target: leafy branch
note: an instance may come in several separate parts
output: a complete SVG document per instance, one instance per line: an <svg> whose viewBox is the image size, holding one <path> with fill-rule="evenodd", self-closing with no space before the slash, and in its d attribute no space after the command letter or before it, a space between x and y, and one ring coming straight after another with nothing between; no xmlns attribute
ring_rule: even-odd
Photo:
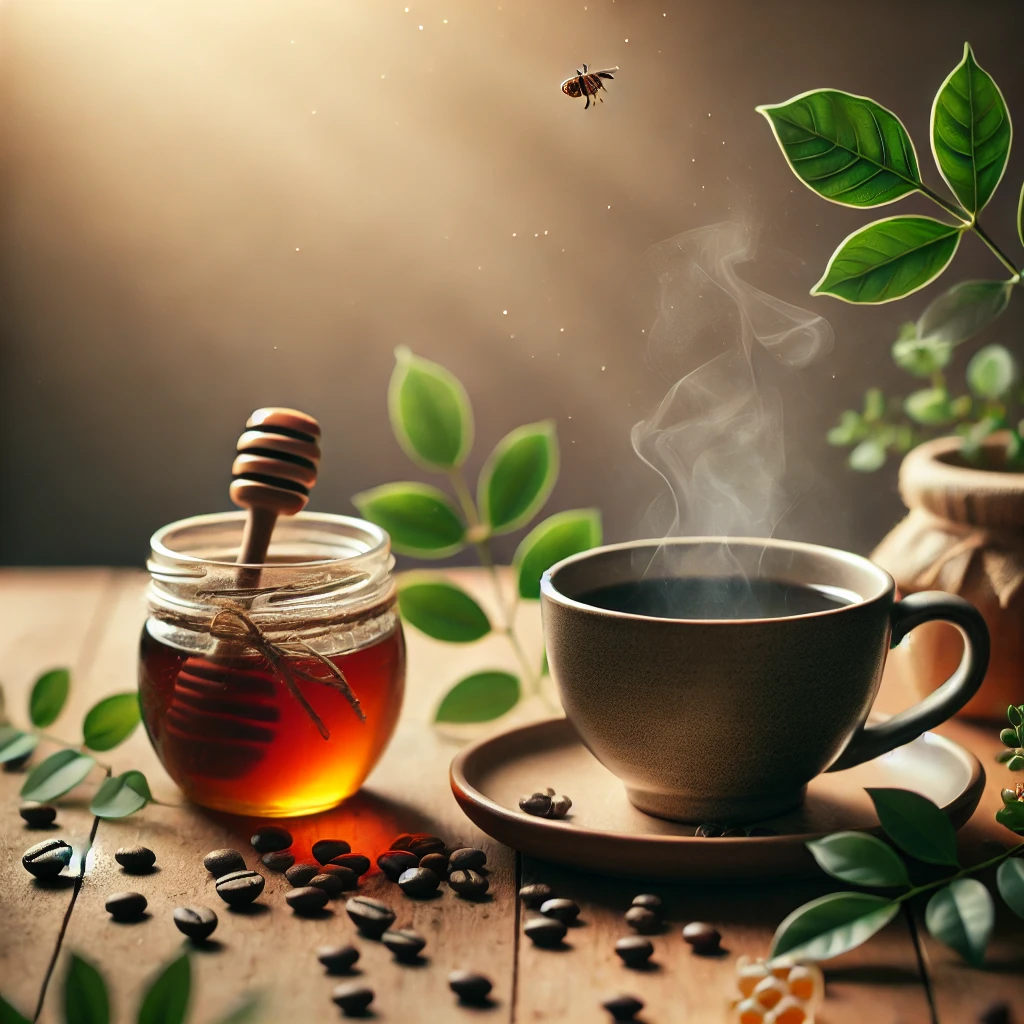
<svg viewBox="0 0 1024 1024"><path fill-rule="evenodd" d="M388 409L393 430L401 447L417 466L446 478L452 496L433 486L415 482L386 484L356 495L352 499L362 516L388 531L395 552L433 561L453 555L471 546L489 575L499 616L494 622L470 594L438 573L418 571L401 580L398 605L404 620L432 638L452 643L471 643L495 632L506 639L517 661L521 676L497 669L476 672L458 681L442 700L434 717L438 722L463 723L489 721L512 709L525 691L547 700L541 681L547 670L546 657L531 661L515 623L520 600L538 600L541 574L558 560L601 543L600 514L592 508L556 513L534 526L520 542L513 560L517 586L508 601L491 549L492 538L530 525L548 500L558 477L559 455L554 422L546 421L520 426L501 439L487 459L478 478L475 500L462 467L472 448L474 429L472 406L463 385L447 369L400 346L388 393Z"/></svg>

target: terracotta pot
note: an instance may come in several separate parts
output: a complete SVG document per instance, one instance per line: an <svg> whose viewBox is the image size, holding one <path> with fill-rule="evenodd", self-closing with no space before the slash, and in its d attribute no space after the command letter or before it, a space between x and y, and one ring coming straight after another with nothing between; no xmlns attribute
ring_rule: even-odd
<svg viewBox="0 0 1024 1024"><path fill-rule="evenodd" d="M938 589L964 597L982 612L991 634L991 659L987 677L978 693L959 713L964 716L1005 720L1007 705L1024 703L1024 473L1003 471L1005 438L994 435L987 445L979 469L967 464L960 455L961 438L943 437L921 445L904 457L898 487L910 514L886 536L871 557L891 574L902 594ZM964 643L956 628L937 622L923 625L908 637L897 655L921 695L934 691L952 672L960 659Z"/></svg>

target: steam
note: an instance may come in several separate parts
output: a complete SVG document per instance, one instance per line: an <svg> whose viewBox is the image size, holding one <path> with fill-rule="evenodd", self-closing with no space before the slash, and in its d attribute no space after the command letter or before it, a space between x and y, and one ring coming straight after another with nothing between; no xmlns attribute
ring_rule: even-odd
<svg viewBox="0 0 1024 1024"><path fill-rule="evenodd" d="M669 494L652 506L645 524L649 535L770 536L792 502L781 484L785 469L782 398L776 388L759 385L754 363L755 342L778 362L801 369L832 347L831 325L820 316L772 296L738 278L735 267L753 258L757 243L750 229L739 223L725 222L687 231L652 247L646 255L661 284L660 309L649 339L648 355L655 368L675 376L681 366L698 364L674 384L652 416L634 425L630 436L637 455L666 481Z"/></svg>

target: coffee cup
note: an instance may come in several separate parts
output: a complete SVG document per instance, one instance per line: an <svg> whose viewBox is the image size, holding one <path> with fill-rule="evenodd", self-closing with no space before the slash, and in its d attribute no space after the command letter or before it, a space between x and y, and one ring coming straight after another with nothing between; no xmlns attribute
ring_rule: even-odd
<svg viewBox="0 0 1024 1024"><path fill-rule="evenodd" d="M633 542L592 549L559 562L542 575L542 615L549 662L566 714L590 752L624 783L631 803L649 814L678 821L739 823L770 819L800 804L808 782L821 772L846 769L903 745L954 715L979 689L988 664L989 638L983 617L969 602L942 592L916 593L897 601L893 578L865 557L823 546L769 539L697 537ZM888 651L918 624L935 619L952 622L965 638L960 666L944 684L919 703L884 721L868 724Z"/></svg>

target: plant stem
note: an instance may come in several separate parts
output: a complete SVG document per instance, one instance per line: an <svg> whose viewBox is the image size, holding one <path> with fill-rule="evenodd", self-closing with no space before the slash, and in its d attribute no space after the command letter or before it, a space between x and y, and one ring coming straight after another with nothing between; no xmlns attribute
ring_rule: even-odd
<svg viewBox="0 0 1024 1024"><path fill-rule="evenodd" d="M98 760L92 751L88 750L83 744L77 744L52 735L32 727L31 732L39 738L55 744L64 748L75 750L92 758L97 766L107 771L108 775L112 774L112 766Z"/></svg>
<svg viewBox="0 0 1024 1024"><path fill-rule="evenodd" d="M984 862L962 869L955 874L924 885L911 888L905 893L895 898L893 902L902 903L922 893L951 883L959 879L976 873L1001 862L1024 850L1024 841Z"/></svg>
<svg viewBox="0 0 1024 1024"><path fill-rule="evenodd" d="M1014 276L1018 283L1020 278L1020 273L1010 259L1002 251L999 247L984 230L978 222L974 221L972 225L975 232L979 237L1000 261Z"/></svg>

